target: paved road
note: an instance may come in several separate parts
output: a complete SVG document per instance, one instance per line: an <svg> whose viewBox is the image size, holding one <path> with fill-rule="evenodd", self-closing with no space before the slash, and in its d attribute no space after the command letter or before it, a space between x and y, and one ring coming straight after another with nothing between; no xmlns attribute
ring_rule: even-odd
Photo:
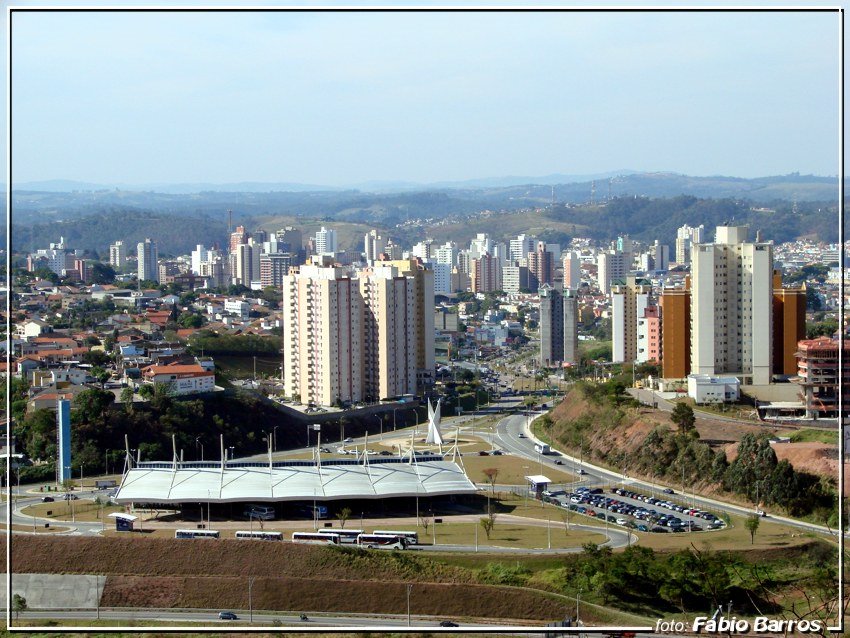
<svg viewBox="0 0 850 638"><path fill-rule="evenodd" d="M215 627L243 626L248 625L253 618L253 625L271 626L279 622L281 626L301 630L320 627L408 627L408 620L406 616L394 615L371 616L362 614L317 614L307 611L308 621L301 621L299 613L287 612L271 613L264 611L234 610L239 620L218 620L218 610L161 610L141 609L125 610L114 608L98 610L94 608L84 610L50 611L28 611L21 614L21 619L68 620L95 620L98 616L102 620L138 620L179 623L201 623ZM440 622L449 618L413 615L410 620L410 626L431 631L438 627ZM493 628L504 627L504 624L479 622L469 623L456 621L463 628Z"/></svg>
<svg viewBox="0 0 850 638"><path fill-rule="evenodd" d="M630 477L627 473L617 472L593 465L584 460L561 454L562 466L569 471L583 470L585 474L581 479L589 486L604 486L608 484L620 484L633 487L647 493L658 489L658 484ZM535 441L528 425L529 419L517 416L504 418L498 425L498 436L502 445L513 453L535 461L539 455L534 450ZM753 513L753 509L736 505L697 495L684 495L684 498L696 508L714 512L721 511L731 514L746 516ZM782 516L769 515L767 519L808 531L836 536L835 531L823 526L813 524ZM521 431L528 438L518 438ZM550 464L555 463L549 459Z"/></svg>

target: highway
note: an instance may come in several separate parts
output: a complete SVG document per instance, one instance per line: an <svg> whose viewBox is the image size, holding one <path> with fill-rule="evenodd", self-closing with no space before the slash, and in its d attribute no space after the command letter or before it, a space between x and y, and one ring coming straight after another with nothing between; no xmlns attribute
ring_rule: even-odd
<svg viewBox="0 0 850 638"><path fill-rule="evenodd" d="M409 625L407 615L381 615L320 613L307 611L308 621L301 621L299 612L282 612L254 611L234 609L238 620L219 620L217 610L134 609L101 608L99 611L95 609L77 610L27 611L21 614L21 619L34 620L109 620L181 623L198 623L223 629L235 626L259 625L302 630L323 627L364 627L369 628L392 627L409 627L432 631L440 628L440 622L448 618L412 615ZM454 620L462 628L502 628L505 624L477 622L464 623Z"/></svg>
<svg viewBox="0 0 850 638"><path fill-rule="evenodd" d="M613 484L622 484L648 493L659 488L658 484L630 477L626 474L609 470L589 463L585 460L562 454L556 457L541 455L534 451L535 440L530 429L531 416L513 415L501 420L497 428L496 441L504 450L540 464L538 467L547 467L558 468L578 474L579 468L586 473L580 477L582 484L601 487ZM721 511L731 514L746 516L753 513L753 509L691 494L677 494L669 499L690 504L697 508L715 512ZM805 522L783 516L769 515L767 519L807 531L836 536L835 531L823 526ZM564 465L556 466L555 459L560 459ZM520 433L524 434L526 438L520 438ZM535 417L541 414L535 412Z"/></svg>

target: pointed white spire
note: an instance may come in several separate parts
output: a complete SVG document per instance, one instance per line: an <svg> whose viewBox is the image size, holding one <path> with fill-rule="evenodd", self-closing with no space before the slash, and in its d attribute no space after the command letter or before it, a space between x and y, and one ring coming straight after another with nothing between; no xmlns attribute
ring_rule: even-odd
<svg viewBox="0 0 850 638"><path fill-rule="evenodd" d="M435 408L431 407L430 398L428 402L429 419L428 432L426 438L426 443L433 444L442 445L444 441L440 428L441 408L441 399L438 399Z"/></svg>

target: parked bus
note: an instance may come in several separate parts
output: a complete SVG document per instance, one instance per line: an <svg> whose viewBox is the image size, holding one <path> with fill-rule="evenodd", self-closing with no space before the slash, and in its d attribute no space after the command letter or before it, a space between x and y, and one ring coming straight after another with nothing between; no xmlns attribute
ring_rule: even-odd
<svg viewBox="0 0 850 638"><path fill-rule="evenodd" d="M220 532L216 530L211 530L199 529L195 530L189 529L179 529L175 531L175 539L186 539L203 538L218 539L220 536Z"/></svg>
<svg viewBox="0 0 850 638"><path fill-rule="evenodd" d="M418 533L415 531L395 531L375 530L372 534L383 535L392 535L401 537L406 540L408 545L414 545L418 544Z"/></svg>
<svg viewBox="0 0 850 638"><path fill-rule="evenodd" d="M402 550L406 548L407 544L406 539L397 535L387 534L360 534L356 540L359 547L371 549L377 548L382 549L393 549Z"/></svg>
<svg viewBox="0 0 850 638"><path fill-rule="evenodd" d="M292 542L295 543L315 544L338 545L340 542L339 534L304 532L294 532L292 535Z"/></svg>
<svg viewBox="0 0 850 638"><path fill-rule="evenodd" d="M248 539L269 540L278 541L282 540L282 532L264 531L237 531L235 535L236 539Z"/></svg>
<svg viewBox="0 0 850 638"><path fill-rule="evenodd" d="M326 528L318 530L318 534L333 534L338 536L341 543L353 544L357 542L357 537L363 533L363 530Z"/></svg>

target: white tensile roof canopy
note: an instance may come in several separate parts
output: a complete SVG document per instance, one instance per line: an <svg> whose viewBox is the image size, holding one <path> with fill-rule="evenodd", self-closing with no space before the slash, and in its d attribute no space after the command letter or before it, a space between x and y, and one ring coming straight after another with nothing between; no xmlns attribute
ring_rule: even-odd
<svg viewBox="0 0 850 638"><path fill-rule="evenodd" d="M119 503L154 503L173 504L191 502L263 502L358 499L471 494L478 490L461 466L438 455L419 457L412 453L404 458L383 458L371 460L364 456L362 460L296 461L267 463L259 462L142 462L126 472L114 500Z"/></svg>

